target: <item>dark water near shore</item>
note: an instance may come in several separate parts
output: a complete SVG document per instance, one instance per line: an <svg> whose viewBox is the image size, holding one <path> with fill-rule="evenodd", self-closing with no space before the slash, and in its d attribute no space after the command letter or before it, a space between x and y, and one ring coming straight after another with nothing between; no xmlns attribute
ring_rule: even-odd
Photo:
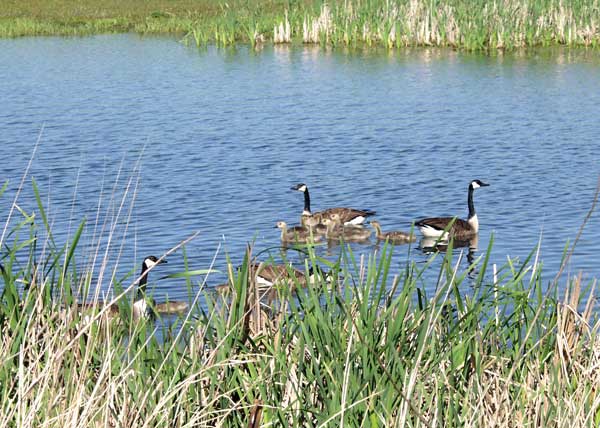
<svg viewBox="0 0 600 428"><path fill-rule="evenodd" d="M114 35L85 38L32 38L0 41L0 145L3 155L0 180L10 180L9 189L0 200L0 223L3 227L23 173L39 139L30 174L39 184L57 242L65 243L85 215L88 221L77 263L99 265L105 254L118 275L137 267L144 255L160 255L196 231L201 234L186 247L189 269L209 268L217 250L215 268L224 270L226 252L237 264L248 242L254 242L256 251L279 244L276 220L298 223L303 195L288 188L302 181L310 187L314 211L336 205L373 209L385 229L409 230L412 221L425 216L466 215L466 191L469 180L477 178L492 184L474 195L481 226L477 255L484 253L493 234L492 262L502 266L509 257L523 260L541 239L545 277L549 281L558 270L566 242L573 239L590 206L599 174L600 124L600 57L596 51L543 50L490 56L442 50L422 49L393 52L325 50L314 47L266 47L257 53L246 49L189 48L170 39ZM594 214L566 270L569 275L583 270L586 279L600 276L599 216ZM180 250L150 278L158 294L179 298L187 294L184 280L156 278L183 269L183 256ZM403 245L395 250L395 266L399 271L408 258L423 263L429 256ZM29 177L17 203L29 212L35 205ZM433 291L438 269L433 269L423 285ZM374 246L352 245L357 256L370 253ZM207 278L208 287L224 281L222 273ZM98 236L103 236L94 262L94 251Z"/></svg>

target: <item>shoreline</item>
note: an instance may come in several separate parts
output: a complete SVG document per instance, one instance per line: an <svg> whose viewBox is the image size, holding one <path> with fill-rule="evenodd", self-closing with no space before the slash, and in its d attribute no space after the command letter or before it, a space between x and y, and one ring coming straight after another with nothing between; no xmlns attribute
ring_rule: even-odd
<svg viewBox="0 0 600 428"><path fill-rule="evenodd" d="M547 46L600 47L600 9L582 2L574 2L567 6L557 5L548 0L540 0L534 4L511 0L489 9L485 6L471 7L465 2L452 2L445 0L436 5L417 2L408 4L400 1L385 2L335 1L328 3L303 1L274 3L234 0L228 3L194 2L175 0L166 5L157 1L143 3L133 0L125 3L104 5L100 8L90 0L78 4L76 10L70 2L60 3L54 7L30 2L15 3L0 14L0 38L13 38L31 36L78 36L112 33L133 33L159 35L175 35L199 46L210 44L227 45L243 43L255 46L267 43L278 44L313 44L327 46L360 46L399 49L410 47L447 47L470 51L514 50L519 48Z"/></svg>

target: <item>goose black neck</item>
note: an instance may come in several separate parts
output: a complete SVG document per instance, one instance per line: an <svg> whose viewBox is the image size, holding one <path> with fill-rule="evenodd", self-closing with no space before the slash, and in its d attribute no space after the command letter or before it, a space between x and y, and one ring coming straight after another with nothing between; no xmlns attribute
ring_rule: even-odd
<svg viewBox="0 0 600 428"><path fill-rule="evenodd" d="M468 216L469 219L476 215L476 213L473 200L473 196L474 190L472 186L470 184L468 192L468 207L469 211Z"/></svg>
<svg viewBox="0 0 600 428"><path fill-rule="evenodd" d="M308 212L309 213L311 212L310 203L310 197L309 192L307 187L304 191L304 211Z"/></svg>
<svg viewBox="0 0 600 428"><path fill-rule="evenodd" d="M141 269L139 284L138 282L137 296L143 298L145 295L147 281L148 275L148 269L146 266L145 261L142 265L142 271Z"/></svg>

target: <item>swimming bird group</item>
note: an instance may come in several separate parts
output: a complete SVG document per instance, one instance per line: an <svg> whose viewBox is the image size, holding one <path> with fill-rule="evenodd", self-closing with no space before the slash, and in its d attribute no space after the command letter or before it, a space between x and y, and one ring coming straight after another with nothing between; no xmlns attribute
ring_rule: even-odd
<svg viewBox="0 0 600 428"><path fill-rule="evenodd" d="M304 208L300 217L300 225L289 227L284 221L278 221L275 226L281 230L281 242L286 243L298 243L317 242L323 239L330 241L367 242L374 231L363 226L367 218L376 215L375 211L343 207L330 208L312 213L309 191L306 184L302 183L291 188L304 194ZM466 220L455 217L433 217L420 219L414 222L414 226L419 229L424 238L447 241L451 239L467 240L476 236L479 230L479 221L475 210L473 198L473 190L490 185L474 179L468 185L468 216ZM169 302L157 304L145 295L149 271L157 265L167 262L150 255L144 259L136 290L136 297L132 306L132 314L134 319L150 317L155 313L178 313L187 310L187 304L183 302ZM288 265L252 264L251 271L260 287L273 287L277 282L294 288L297 284L305 286L314 282L317 275L325 278L326 274L318 269L309 271L308 276L303 272ZM377 239L395 244L409 243L416 240L414 234L401 231L393 231L383 232L378 221L371 221ZM116 315L120 312L118 305L113 303L106 311L107 315ZM98 304L79 304L79 310L86 310Z"/></svg>
<svg viewBox="0 0 600 428"><path fill-rule="evenodd" d="M322 211L312 212L309 190L306 184L300 183L290 189L304 193L304 207L300 217L300 225L289 227L284 221L278 221L276 225L281 231L281 239L283 243L297 243L318 242L324 238L329 241L344 241L365 242L369 240L373 230L362 227L367 218L375 215L376 211L342 207L329 208ZM450 239L467 240L477 235L479 228L479 221L474 207L473 196L474 190L483 187L490 185L477 179L470 182L468 188L468 216L466 220L455 217L431 217L418 220L414 222L414 226L419 229L424 238L432 238L443 241L449 241ZM370 221L375 230L377 239L395 244L414 242L416 238L412 233L401 231L393 231L383 232L380 223L376 221Z"/></svg>

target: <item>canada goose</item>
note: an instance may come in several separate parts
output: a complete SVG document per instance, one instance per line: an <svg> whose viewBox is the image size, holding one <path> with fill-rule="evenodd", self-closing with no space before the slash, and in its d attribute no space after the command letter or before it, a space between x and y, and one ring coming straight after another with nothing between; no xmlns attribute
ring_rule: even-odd
<svg viewBox="0 0 600 428"><path fill-rule="evenodd" d="M167 260L161 260L154 256L149 256L144 259L136 294L136 299L133 304L132 309L134 319L138 319L144 317L148 317L152 315L151 310L146 299L146 289L149 270L158 264L166 264Z"/></svg>
<svg viewBox="0 0 600 428"><path fill-rule="evenodd" d="M167 260L161 260L154 256L147 256L142 263L142 269L140 275L136 293L136 297L132 306L132 315L135 320L143 318L147 318L153 315L152 307L159 313L176 313L185 311L187 308L187 303L183 302L168 302L155 305L153 299L149 299L151 302L151 306L146 295L146 289L149 270L158 264L166 264ZM112 303L106 312L108 317L116 317L119 313L119 307L117 303ZM84 303L78 305L80 310L86 310L99 307L102 303Z"/></svg>
<svg viewBox="0 0 600 428"><path fill-rule="evenodd" d="M393 244L399 244L413 242L417 240L414 234L409 233L401 231L394 231L382 232L381 226L378 221L373 220L370 223L376 231L376 236L378 240L388 241Z"/></svg>
<svg viewBox="0 0 600 428"><path fill-rule="evenodd" d="M367 217L375 215L375 211L367 210L361 210L343 207L330 208L316 213L312 213L310 207L310 197L308 188L305 183L301 183L290 188L293 190L299 191L304 193L304 208L301 217L301 224L305 226L314 226L320 223L323 223L323 219L330 218L334 214L338 214L342 223L345 225L359 225L363 223Z"/></svg>
<svg viewBox="0 0 600 428"><path fill-rule="evenodd" d="M467 239L471 236L477 234L479 229L479 224L473 201L473 191L478 188L490 185L479 180L474 180L470 182L468 189L468 207L469 211L467 221L453 217L426 218L415 222L415 226L417 226L422 234L426 237L449 239L447 238ZM452 222L452 225L446 233L445 230Z"/></svg>
<svg viewBox="0 0 600 428"><path fill-rule="evenodd" d="M283 221L278 221L275 227L281 229L281 242L294 242L299 243L316 242L320 240L321 236L310 229L310 228L302 226L295 226L288 228L287 224Z"/></svg>
<svg viewBox="0 0 600 428"><path fill-rule="evenodd" d="M323 222L327 227L327 231L326 236L328 240L360 241L367 241L372 233L372 229L368 229L358 226L341 226L339 214L335 213L329 218L324 218Z"/></svg>

